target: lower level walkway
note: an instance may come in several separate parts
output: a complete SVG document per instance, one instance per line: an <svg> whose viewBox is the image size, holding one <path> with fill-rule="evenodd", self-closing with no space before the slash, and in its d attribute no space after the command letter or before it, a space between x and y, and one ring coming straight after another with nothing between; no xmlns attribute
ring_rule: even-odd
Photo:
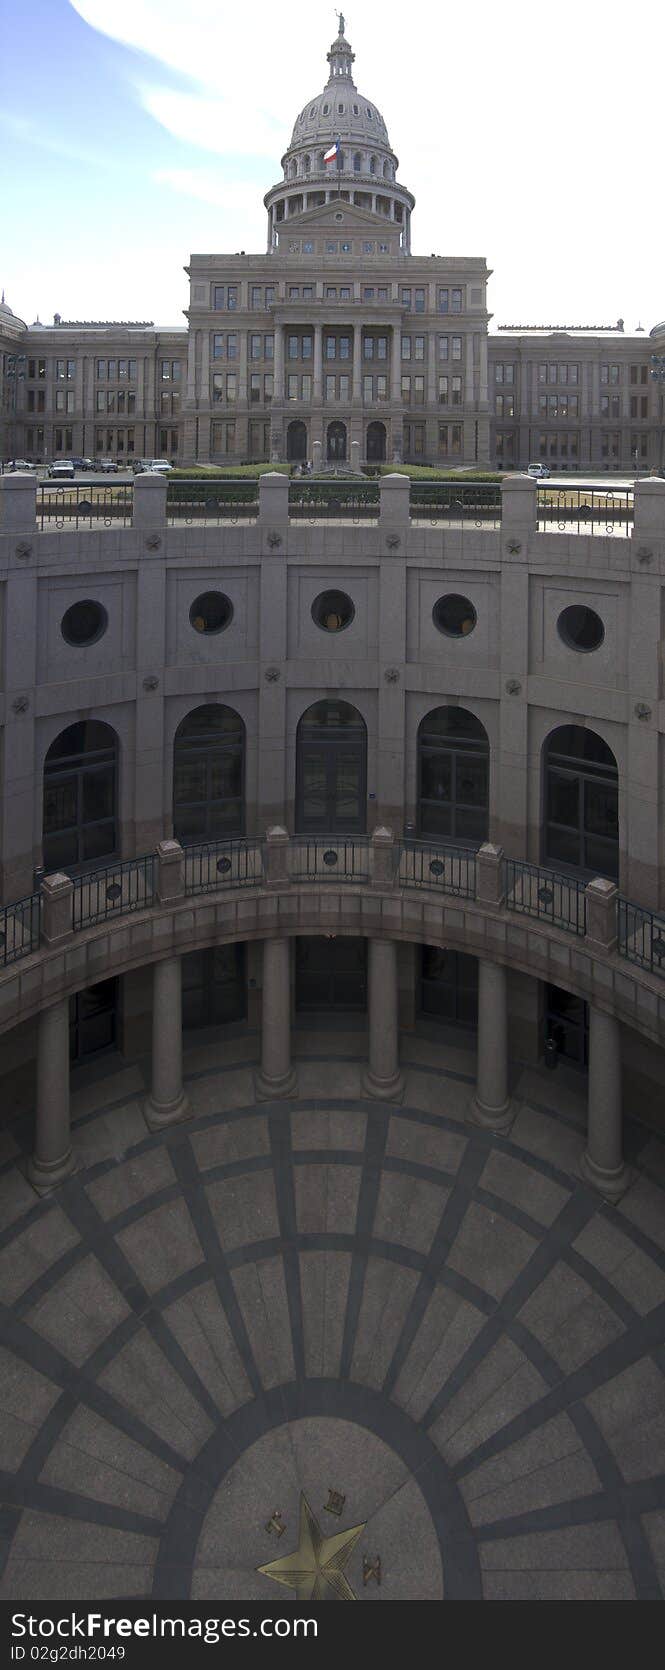
<svg viewBox="0 0 665 1670"><path fill-rule="evenodd" d="M78 1170L56 1194L38 1200L24 1177L32 1123L20 1120L0 1136L0 1468L0 1598L35 1600L131 1597L258 1599L285 1610L298 1597L261 1569L299 1549L302 1495L327 1539L363 1527L349 1542L344 1574L357 1599L492 1598L662 1598L665 1593L665 1143L628 1121L625 1143L633 1181L617 1207L604 1204L578 1176L586 1129L586 1086L571 1073L523 1070L513 1090L518 1112L508 1136L498 1136L467 1122L475 1059L463 1049L439 1045L410 1035L401 1042L405 1089L400 1102L362 1099L365 1034L298 1031L294 1035L298 1091L290 1101L255 1101L256 1037L198 1037L184 1056L189 1119L150 1135L142 1111L148 1081L140 1067L109 1065L72 1088Z"/></svg>

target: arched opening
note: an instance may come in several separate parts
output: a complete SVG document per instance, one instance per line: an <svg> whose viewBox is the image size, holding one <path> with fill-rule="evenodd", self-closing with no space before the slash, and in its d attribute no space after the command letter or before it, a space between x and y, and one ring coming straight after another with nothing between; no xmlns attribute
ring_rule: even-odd
<svg viewBox="0 0 665 1670"><path fill-rule="evenodd" d="M304 713L298 725L296 749L296 832L306 834L343 834L364 833L366 826L366 770L367 736L365 723L358 711L348 703L340 700L328 699L317 702Z"/></svg>
<svg viewBox="0 0 665 1670"><path fill-rule="evenodd" d="M368 425L366 441L366 456L368 462L384 462L386 458L386 449L387 441L385 425L379 421L373 421Z"/></svg>
<svg viewBox="0 0 665 1670"><path fill-rule="evenodd" d="M345 462L347 455L347 432L346 425L339 421L335 421L328 425L327 434L327 462Z"/></svg>
<svg viewBox="0 0 665 1670"><path fill-rule="evenodd" d="M294 462L303 462L307 457L307 431L306 424L300 420L295 420L289 423L287 430L287 461Z"/></svg>
<svg viewBox="0 0 665 1670"><path fill-rule="evenodd" d="M47 872L100 862L118 852L117 802L118 740L115 731L106 723L95 720L83 720L70 725L52 743L46 755L44 771L43 834L43 864Z"/></svg>
<svg viewBox="0 0 665 1670"><path fill-rule="evenodd" d="M206 704L190 712L180 723L174 741L173 816L174 838L185 844L240 835L244 832L244 772L245 728L239 714L222 704Z"/></svg>
<svg viewBox="0 0 665 1670"><path fill-rule="evenodd" d="M489 816L489 744L485 729L477 718L467 710L453 706L436 708L423 718L418 731L418 832L421 836L475 847L487 839Z"/></svg>
<svg viewBox="0 0 665 1670"><path fill-rule="evenodd" d="M353 159L353 168L354 172L359 173L361 172L361 153L355 153Z"/></svg>
<svg viewBox="0 0 665 1670"><path fill-rule="evenodd" d="M575 725L564 725L553 731L545 741L544 756L543 861L550 866L571 866L590 875L601 875L617 881L619 872L618 801L618 769L614 754L600 736L591 729Z"/></svg>

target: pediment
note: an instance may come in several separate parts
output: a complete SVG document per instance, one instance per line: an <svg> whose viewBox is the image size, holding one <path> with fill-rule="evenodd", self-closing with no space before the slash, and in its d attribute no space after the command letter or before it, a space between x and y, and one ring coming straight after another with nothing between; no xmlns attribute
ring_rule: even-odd
<svg viewBox="0 0 665 1670"><path fill-rule="evenodd" d="M279 223L278 229L280 234L301 229L307 231L319 228L327 232L347 229L361 235L364 231L377 237L377 229L381 228L384 232L398 236L401 229L400 224L389 219L386 215L366 209L339 199L335 199L324 205L318 205L299 214L290 216L287 220ZM341 222L336 217L341 212L344 218Z"/></svg>

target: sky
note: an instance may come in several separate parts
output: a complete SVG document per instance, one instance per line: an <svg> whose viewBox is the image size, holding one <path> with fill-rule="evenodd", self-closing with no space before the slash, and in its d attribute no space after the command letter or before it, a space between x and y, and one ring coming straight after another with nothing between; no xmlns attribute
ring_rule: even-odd
<svg viewBox="0 0 665 1670"><path fill-rule="evenodd" d="M0 277L9 304L22 319L147 319L164 326L182 324L188 293L184 268L190 252L263 252L267 238L263 193L281 178L280 161L300 109L321 91L327 78L326 54L337 31L337 12L319 0L298 9L260 0L237 7L212 0L0 0L0 155L2 159ZM345 16L357 87L381 110L400 163L398 176L417 196L411 231L414 253L485 257L493 272L488 294L493 324L613 324L620 315L629 331L665 318L662 113L656 48L663 32L657 0L643 0L633 28L626 7L611 0L557 0L556 5L478 0L473 6L408 8L391 0L354 0Z"/></svg>

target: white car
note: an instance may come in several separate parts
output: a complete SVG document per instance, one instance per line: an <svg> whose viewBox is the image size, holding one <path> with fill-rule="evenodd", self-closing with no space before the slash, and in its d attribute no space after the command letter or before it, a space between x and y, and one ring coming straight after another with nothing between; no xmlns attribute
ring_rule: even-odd
<svg viewBox="0 0 665 1670"><path fill-rule="evenodd" d="M99 460L98 468L101 473L118 473L118 465L116 461L109 457L104 457Z"/></svg>
<svg viewBox="0 0 665 1670"><path fill-rule="evenodd" d="M148 469L148 473L154 473L166 475L172 472L172 465L166 460L155 459L150 461Z"/></svg>
<svg viewBox="0 0 665 1670"><path fill-rule="evenodd" d="M48 477L60 480L73 480L75 473L73 462L70 460L55 460L48 466Z"/></svg>
<svg viewBox="0 0 665 1670"><path fill-rule="evenodd" d="M23 473L36 474L36 466L26 460L21 459L17 459L9 462L5 465L5 473Z"/></svg>
<svg viewBox="0 0 665 1670"><path fill-rule="evenodd" d="M526 474L533 479L545 479L550 477L550 471L548 467L541 463L529 464Z"/></svg>

